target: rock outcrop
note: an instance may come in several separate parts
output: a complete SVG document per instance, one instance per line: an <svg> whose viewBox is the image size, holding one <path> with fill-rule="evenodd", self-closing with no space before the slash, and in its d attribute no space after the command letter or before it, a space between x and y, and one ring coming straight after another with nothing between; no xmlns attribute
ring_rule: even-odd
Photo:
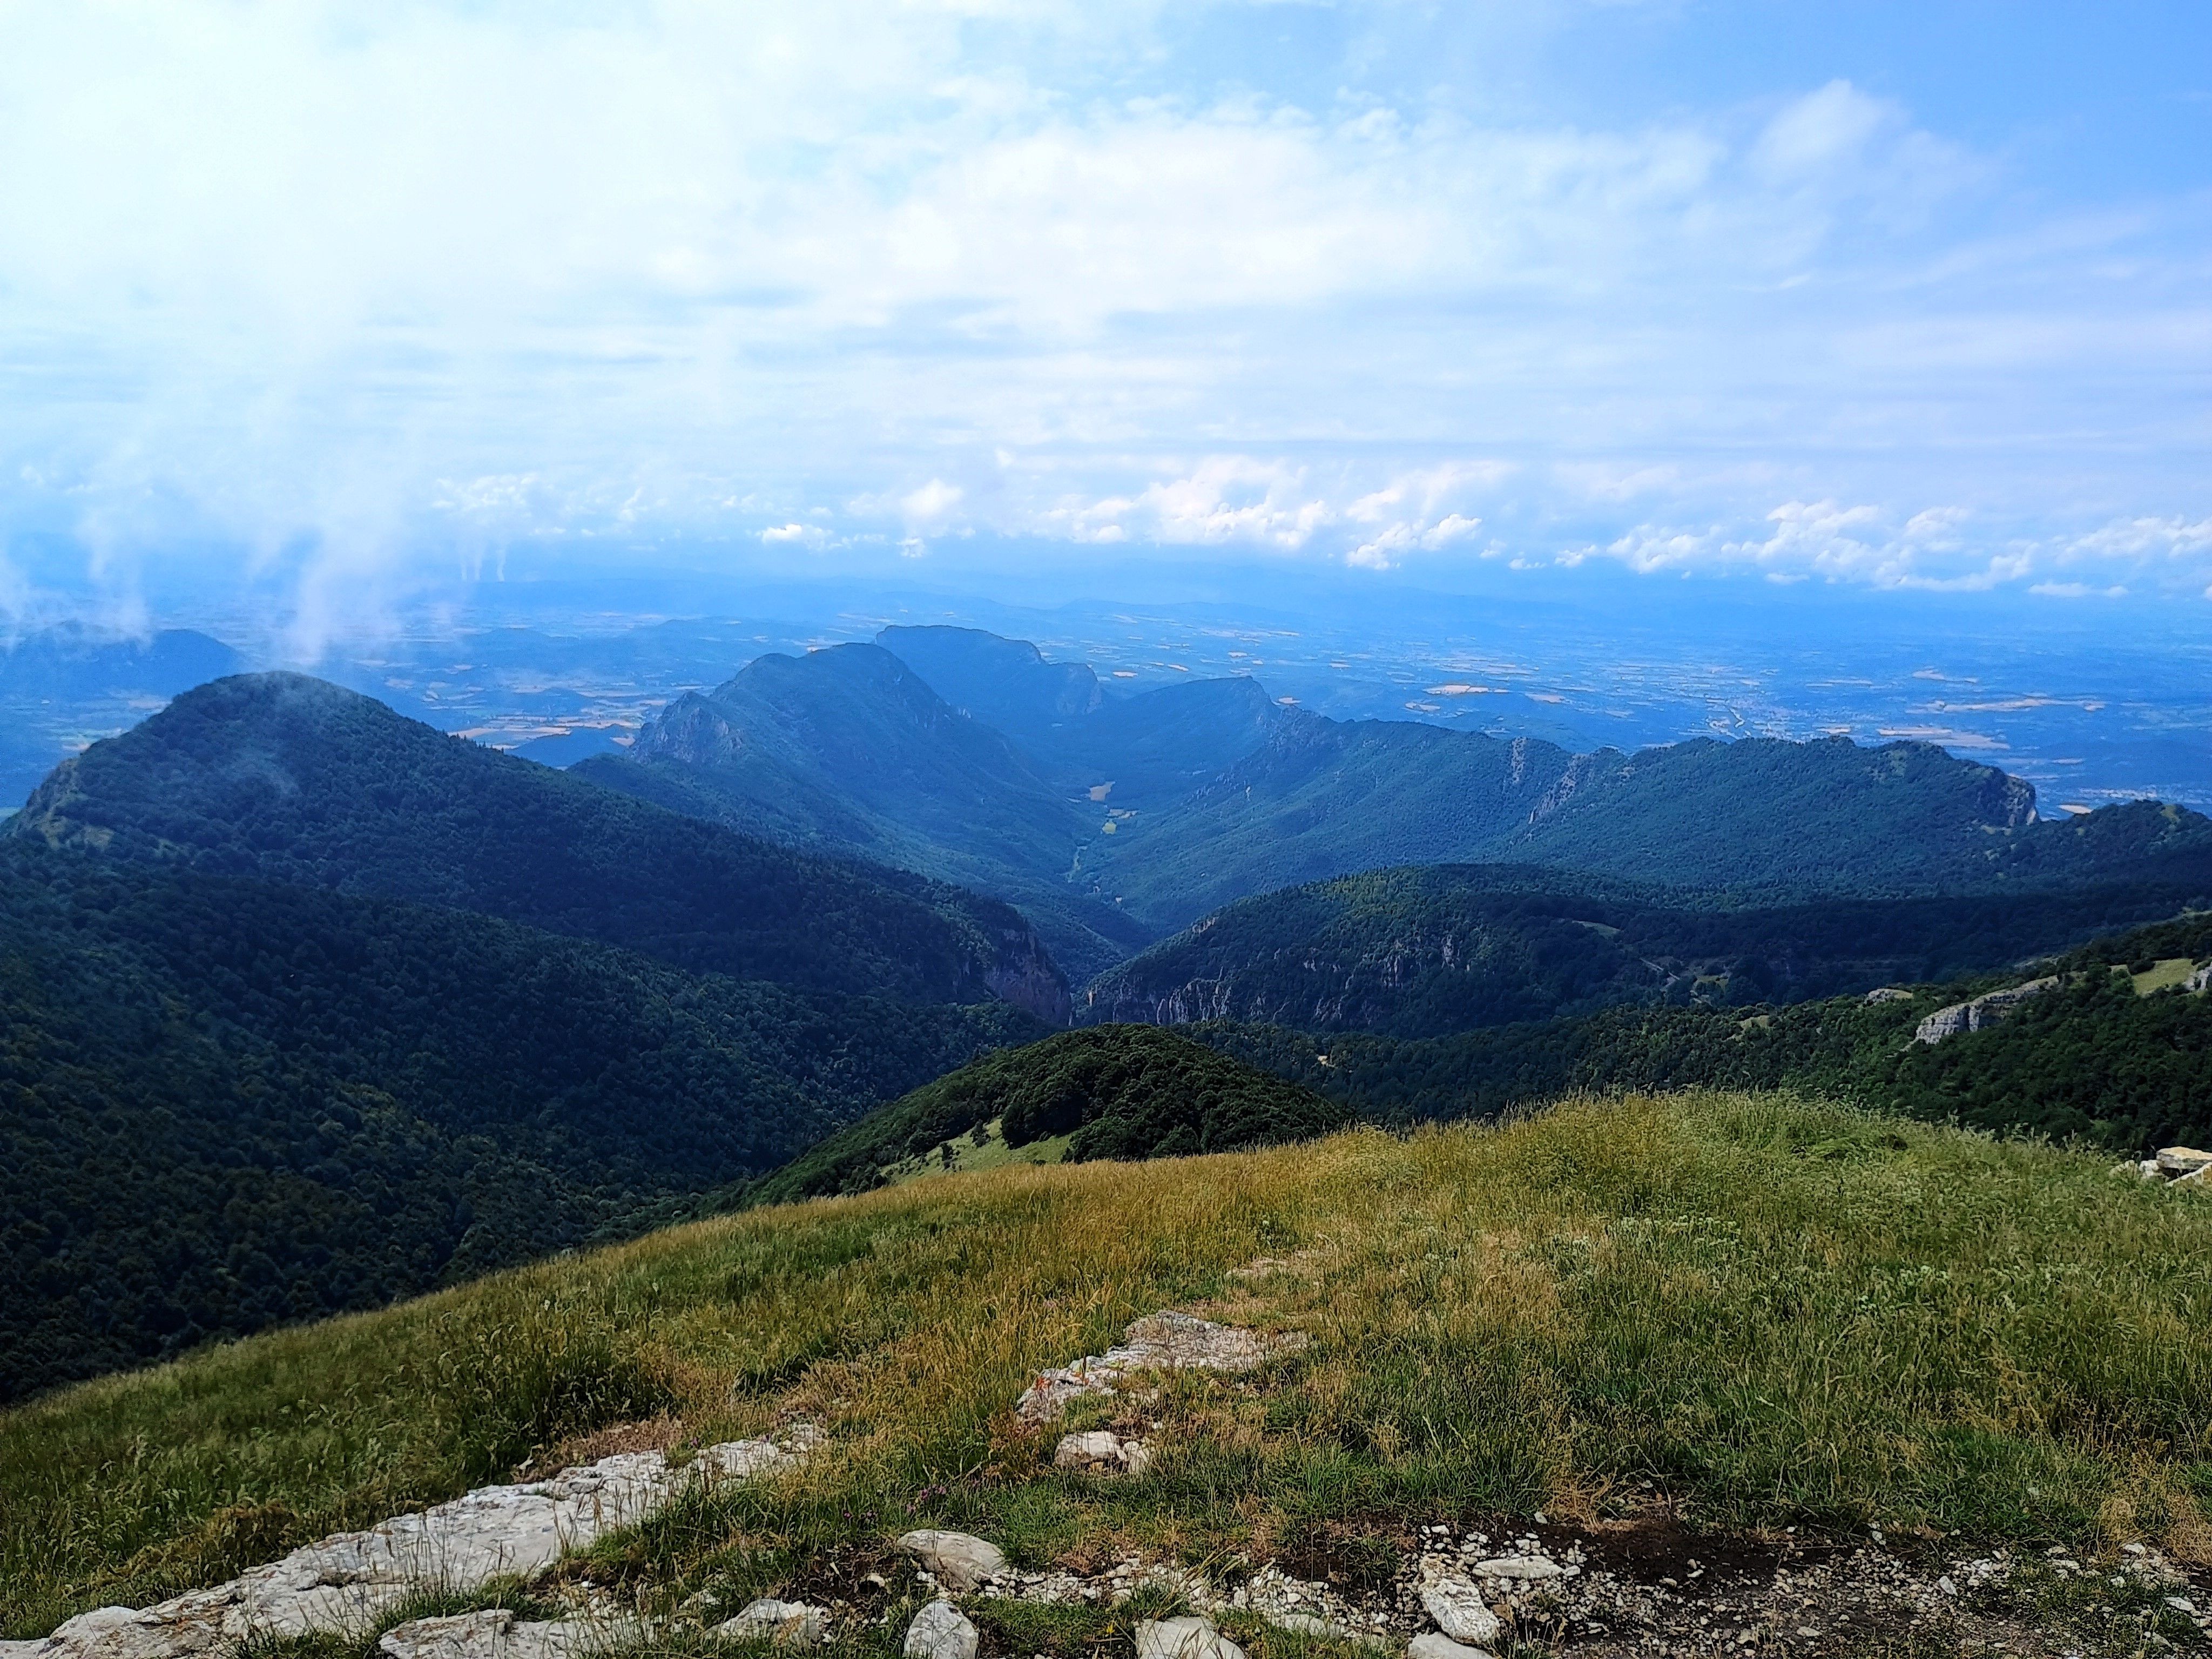
<svg viewBox="0 0 2212 1659"><path fill-rule="evenodd" d="M502 1577L530 1576L611 1531L642 1520L697 1483L747 1480L790 1465L812 1444L812 1432L799 1429L782 1439L719 1443L679 1468L657 1451L620 1454L533 1483L482 1488L428 1510L392 1518L372 1528L329 1536L220 1585L186 1593L147 1608L103 1607L67 1622L42 1641L0 1644L0 1659L179 1659L233 1653L241 1644L359 1628L426 1589L464 1592ZM530 1659L566 1638L532 1627L487 1626L434 1630L424 1636L423 1659L439 1659L447 1642L481 1641L480 1652Z"/></svg>
<svg viewBox="0 0 2212 1659"><path fill-rule="evenodd" d="M1938 1009L1922 1020L1915 1030L1914 1042L1933 1045L1960 1033L1978 1030L1998 1021L2019 1004L2060 988L2061 980L2056 975L2040 978L2013 988L1994 991L1964 1002Z"/></svg>
<svg viewBox="0 0 2212 1659"><path fill-rule="evenodd" d="M1042 1371L1017 1402L1017 1414L1024 1421L1039 1425L1055 1420L1073 1400L1117 1391L1135 1376L1146 1372L1194 1369L1228 1372L1251 1370L1275 1355L1296 1351L1305 1344L1303 1333L1289 1333L1273 1337L1170 1310L1141 1317L1126 1328L1123 1343L1100 1355L1083 1357L1067 1366Z"/></svg>

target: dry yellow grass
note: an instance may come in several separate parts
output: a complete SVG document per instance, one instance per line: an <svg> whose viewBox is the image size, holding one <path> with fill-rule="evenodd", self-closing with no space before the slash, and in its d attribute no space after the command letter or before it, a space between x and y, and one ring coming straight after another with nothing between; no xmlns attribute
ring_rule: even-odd
<svg viewBox="0 0 2212 1659"><path fill-rule="evenodd" d="M1132 1165L1018 1166L719 1220L505 1275L390 1311L258 1338L157 1370L75 1389L0 1418L0 1600L17 1635L102 1600L137 1600L313 1533L448 1494L611 1423L674 1415L688 1440L755 1432L802 1414L829 1430L830 1447L788 1484L672 1514L625 1546L631 1578L674 1597L703 1583L769 1587L813 1552L871 1548L916 1523L985 1528L1032 1561L1138 1542L1188 1555L1299 1540L1350 1517L1601 1511L1663 1493L1716 1525L1883 1523L2009 1538L2136 1532L2201 1557L2206 1529L2197 1504L2212 1404L2212 1202L2112 1177L2097 1161L1767 1096L1576 1102L1498 1129L1455 1128L1399 1139L1370 1131L1259 1153ZM1054 1475L1007 1409L1036 1368L1102 1349L1132 1317L1165 1305L1310 1333L1310 1344L1256 1379L1180 1378L1147 1413L1162 1454L1148 1478L1113 1486Z"/></svg>

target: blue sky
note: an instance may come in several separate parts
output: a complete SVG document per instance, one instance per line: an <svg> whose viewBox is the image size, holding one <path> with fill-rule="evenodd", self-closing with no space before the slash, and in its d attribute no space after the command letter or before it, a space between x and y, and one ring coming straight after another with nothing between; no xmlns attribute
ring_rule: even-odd
<svg viewBox="0 0 2212 1659"><path fill-rule="evenodd" d="M2018 594L2089 606L2114 595L2212 604L2212 10L2200 3L1649 3L1095 5L1004 3L752 5L0 3L0 614L29 620L67 589L123 610L158 578L278 590L309 635L435 574L545 561L693 558L789 573L1190 559L1450 580L1516 569Z"/></svg>

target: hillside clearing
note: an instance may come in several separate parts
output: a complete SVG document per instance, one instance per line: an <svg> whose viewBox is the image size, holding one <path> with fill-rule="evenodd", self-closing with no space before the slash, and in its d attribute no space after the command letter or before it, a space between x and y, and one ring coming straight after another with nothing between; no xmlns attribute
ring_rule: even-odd
<svg viewBox="0 0 2212 1659"><path fill-rule="evenodd" d="M884 1557L890 1538L921 1525L984 1533L1023 1565L1110 1561L1132 1550L1169 1559L1354 1558L1416 1524L1653 1515L1750 1536L1853 1528L2096 1549L2143 1538L2185 1563L2212 1557L2199 1506L2212 1407L2212 1206L2197 1195L2113 1179L2102 1161L1769 1096L1704 1094L1577 1102L1498 1128L1348 1135L1261 1152L1146 1164L1015 1167L722 1218L501 1276L387 1311L262 1336L153 1371L82 1386L0 1417L0 1595L9 1636L40 1635L72 1612L210 1582L313 1537L551 1462L599 1430L663 1416L659 1441L735 1439L804 1418L827 1431L823 1449L786 1483L669 1516L597 1551L588 1573L657 1607L712 1587L743 1601ZM1114 1481L1052 1469L1053 1437L1025 1431L1010 1408L1038 1369L1105 1350L1133 1318L1169 1306L1310 1339L1249 1377L1180 1376L1145 1411L1157 1459L1143 1478ZM1029 1653L1064 1647L1042 1612Z"/></svg>

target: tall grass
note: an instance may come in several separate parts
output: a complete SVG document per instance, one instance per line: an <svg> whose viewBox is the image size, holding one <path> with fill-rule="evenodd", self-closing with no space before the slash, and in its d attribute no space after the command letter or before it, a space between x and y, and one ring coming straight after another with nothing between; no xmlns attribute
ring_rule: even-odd
<svg viewBox="0 0 2212 1659"><path fill-rule="evenodd" d="M40 1632L72 1610L220 1575L299 1538L451 1494L598 1425L673 1409L695 1438L757 1431L797 1413L828 1426L832 1444L794 1480L682 1505L619 1547L631 1577L667 1588L780 1589L823 1551L876 1551L899 1529L931 1521L988 1530L1032 1561L1137 1542L1189 1555L1386 1530L1393 1520L1547 1510L1591 1515L1664 1493L1716 1525L1864 1523L2012 1538L2155 1535L2187 1556L2208 1553L2197 1506L2212 1410L2212 1200L2115 1179L2097 1161L1769 1096L1580 1101L1498 1129L1453 1128L1401 1140L1368 1132L1267 1152L1142 1164L1014 1168L722 1219L497 1278L388 1312L252 1340L158 1370L86 1386L0 1418L0 1599L11 1635ZM1256 1383L1184 1377L1145 1417L1162 1423L1158 1472L1127 1484L1056 1474L1006 1409L1034 1368L1101 1348L1137 1313L1212 1299L1231 1317L1310 1332L1310 1346ZM1228 1271L1261 1257L1287 1264L1255 1277Z"/></svg>

